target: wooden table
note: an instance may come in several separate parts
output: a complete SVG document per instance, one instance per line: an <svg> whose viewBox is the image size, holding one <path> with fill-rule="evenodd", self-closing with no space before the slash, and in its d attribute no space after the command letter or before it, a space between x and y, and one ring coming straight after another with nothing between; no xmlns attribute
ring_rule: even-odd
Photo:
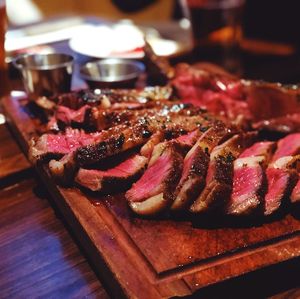
<svg viewBox="0 0 300 299"><path fill-rule="evenodd" d="M0 217L0 298L34 298L38 296L45 298L84 298L110 298L96 276L62 221L51 206L51 202L43 187L35 177L30 165L16 143L5 125L0 125L0 132Z"/></svg>
<svg viewBox="0 0 300 299"><path fill-rule="evenodd" d="M76 237L71 234L66 224L52 204L51 199L34 173L5 124L0 126L0 227L0 298L33 298L37 297L50 298L109 298L109 290L105 290L103 286L85 257L83 250L78 246ZM277 298L300 298L300 259L294 259L289 261L213 285L200 290L195 294L194 298L262 298L266 297ZM56 47L68 50L64 45L60 44ZM272 69L270 73L274 76Z"/></svg>

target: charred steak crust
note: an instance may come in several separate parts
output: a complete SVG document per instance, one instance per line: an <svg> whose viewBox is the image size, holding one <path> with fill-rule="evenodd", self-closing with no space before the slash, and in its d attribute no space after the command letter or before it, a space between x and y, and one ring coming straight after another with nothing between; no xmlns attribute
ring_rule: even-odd
<svg viewBox="0 0 300 299"><path fill-rule="evenodd" d="M170 154L171 154L173 158L171 170L166 178L164 183L165 187L163 191L164 197L165 199L171 203L174 199L173 192L177 185L179 181L182 170L183 164L183 158L181 152L181 147L175 142L170 144Z"/></svg>
<svg viewBox="0 0 300 299"><path fill-rule="evenodd" d="M213 123L210 117L192 116L180 116L176 115L175 117L162 116L146 117L138 118L136 122L129 127L124 126L121 134L119 129L114 131L114 127L110 130L106 131L107 135L113 135L111 137L98 143L94 143L77 149L76 154L76 160L79 165L83 166L95 163L102 159L116 154L132 148L138 147L146 143L152 135L154 133L161 129L164 133L167 140L173 138L173 132L181 131L182 133L194 130L204 124L208 125ZM102 132L104 135L105 131Z"/></svg>
<svg viewBox="0 0 300 299"><path fill-rule="evenodd" d="M223 210L230 197L233 181L233 162L241 153L244 149L253 143L257 133L253 132L254 133L243 133L235 135L228 140L217 147L212 151L206 179L206 186L200 195L190 207L190 211L194 213L200 213L209 211L219 207Z"/></svg>
<svg viewBox="0 0 300 299"><path fill-rule="evenodd" d="M174 194L175 200L172 206L172 210L182 210L186 208L192 200L196 198L203 189L205 185L205 180L207 169L209 162L209 156L199 146L193 151L192 163L191 167L188 169L188 173L187 177L185 177L183 181L178 184L175 190Z"/></svg>
<svg viewBox="0 0 300 299"><path fill-rule="evenodd" d="M175 199L171 209L174 210L183 210L198 196L205 186L205 180L210 158L210 154L214 147L226 140L234 134L235 130L227 128L221 122L216 122L212 127L207 129L201 137L197 141L193 147L185 157L184 161L183 172L179 183L175 191Z"/></svg>

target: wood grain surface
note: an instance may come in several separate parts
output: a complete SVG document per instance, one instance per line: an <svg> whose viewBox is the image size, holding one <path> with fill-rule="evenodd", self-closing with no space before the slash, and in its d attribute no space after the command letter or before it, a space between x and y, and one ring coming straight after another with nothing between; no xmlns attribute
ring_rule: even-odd
<svg viewBox="0 0 300 299"><path fill-rule="evenodd" d="M300 255L300 222L297 215L286 214L270 221L255 223L251 225L224 223L212 218L207 222L201 222L182 219L170 219L150 220L139 218L131 214L122 196L109 197L101 200L92 198L75 188L60 188L51 179L45 167L38 167L37 171L59 209L86 251L96 267L97 272L102 272L104 281L110 286L115 296L122 296L144 298L154 298L184 296L204 292L213 284L222 285L222 281L238 279L253 271L266 268L282 262L292 260ZM25 152L28 147L28 136L33 136L35 128L22 108L23 103L7 98L5 102L6 112L17 135L25 146Z"/></svg>
<svg viewBox="0 0 300 299"><path fill-rule="evenodd" d="M0 180L1 180L19 172L28 171L31 167L31 166L12 137L4 123L0 127L0 165L1 163L0 172Z"/></svg>
<svg viewBox="0 0 300 299"><path fill-rule="evenodd" d="M65 227L49 203L49 197L41 185L36 183L30 170L31 166L8 130L7 126L3 123L0 127L0 259L0 298L85 298L109 298L99 280Z"/></svg>
<svg viewBox="0 0 300 299"><path fill-rule="evenodd" d="M0 298L104 298L109 298L98 279L61 222L56 216L47 199L43 190L40 190L33 179L29 179L0 190Z"/></svg>

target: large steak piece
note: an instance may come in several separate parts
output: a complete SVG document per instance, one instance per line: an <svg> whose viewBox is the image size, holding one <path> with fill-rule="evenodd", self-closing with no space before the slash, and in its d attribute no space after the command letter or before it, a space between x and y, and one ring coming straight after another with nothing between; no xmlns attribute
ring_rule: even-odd
<svg viewBox="0 0 300 299"><path fill-rule="evenodd" d="M235 135L225 142L215 147L210 156L210 160L206 177L206 184L204 189L199 196L190 207L190 211L194 213L200 213L212 210L218 207L223 209L230 197L232 191L233 177L233 163L244 150L246 148L252 144L256 135L251 133L242 133Z"/></svg>
<svg viewBox="0 0 300 299"><path fill-rule="evenodd" d="M126 192L126 197L132 210L138 214L143 215L152 215L161 212L170 206L173 200L173 191L176 187L181 175L183 162L183 158L181 153L181 149L178 149L178 144L175 142L169 142L158 157L148 167L141 178L134 184L130 190Z"/></svg>
<svg viewBox="0 0 300 299"><path fill-rule="evenodd" d="M275 149L275 143L266 141L267 142L258 142L249 148L246 149L234 163L233 188L230 200L227 206L227 213L233 215L248 215L262 206L265 192L266 192L266 183L265 170L270 160Z"/></svg>

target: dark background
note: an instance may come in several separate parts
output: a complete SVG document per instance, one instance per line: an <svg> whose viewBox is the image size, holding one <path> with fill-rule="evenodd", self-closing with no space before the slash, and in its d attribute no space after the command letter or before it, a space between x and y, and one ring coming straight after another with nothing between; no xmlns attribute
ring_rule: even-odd
<svg viewBox="0 0 300 299"><path fill-rule="evenodd" d="M300 46L300 0L247 0L246 3L244 21L244 29L246 37L250 37L290 43Z"/></svg>

